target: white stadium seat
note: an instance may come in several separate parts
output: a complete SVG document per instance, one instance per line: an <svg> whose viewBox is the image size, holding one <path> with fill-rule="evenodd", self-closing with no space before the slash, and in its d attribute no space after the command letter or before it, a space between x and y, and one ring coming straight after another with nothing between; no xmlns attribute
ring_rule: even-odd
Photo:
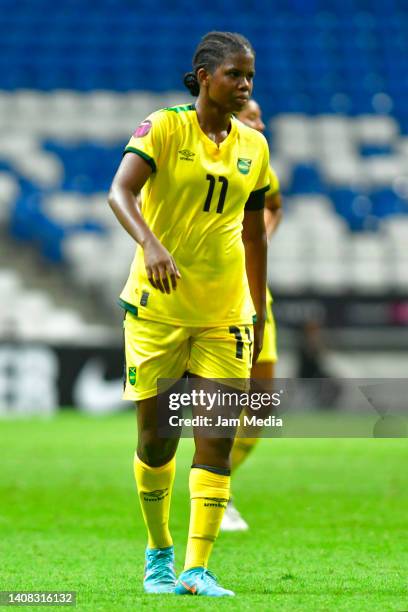
<svg viewBox="0 0 408 612"><path fill-rule="evenodd" d="M272 150L280 157L296 162L308 161L312 159L314 155L314 150L313 139L311 133L311 126L309 118L305 115L299 114L290 114L288 115L281 115L271 121L270 126L273 135L272 146Z"/></svg>
<svg viewBox="0 0 408 612"><path fill-rule="evenodd" d="M392 117L383 115L364 115L355 120L356 137L364 144L383 145L389 145L399 136L399 128L397 122Z"/></svg>
<svg viewBox="0 0 408 612"><path fill-rule="evenodd" d="M344 186L348 187L355 186L364 185L365 181L365 176L362 170L362 160L355 152L343 154L333 149L332 153L326 155L320 160L322 174L328 184L338 187Z"/></svg>
<svg viewBox="0 0 408 612"><path fill-rule="evenodd" d="M307 271L308 286L317 291L326 294L341 294L347 286L348 271L348 267L341 259L333 258L328 258L313 261L309 263Z"/></svg>
<svg viewBox="0 0 408 612"><path fill-rule="evenodd" d="M22 292L14 302L13 307L13 311L18 318L26 318L27 313L29 313L29 318L32 322L45 320L55 307L47 292L37 290L27 290Z"/></svg>
<svg viewBox="0 0 408 612"><path fill-rule="evenodd" d="M404 215L396 216L383 220L382 225L382 229L385 235L392 244L398 247L403 247L406 251L408 243L408 216Z"/></svg>
<svg viewBox="0 0 408 612"><path fill-rule="evenodd" d="M64 174L63 166L58 157L52 153L38 150L33 150L30 155L21 156L17 159L14 159L14 164L17 170L27 178L32 181L40 185L44 188L49 188L60 184Z"/></svg>
<svg viewBox="0 0 408 612"><path fill-rule="evenodd" d="M349 140L354 138L354 127L353 120L349 119L348 117L336 115L320 115L313 120L313 134L316 140L325 140L329 141L331 140L339 142L343 140Z"/></svg>
<svg viewBox="0 0 408 612"><path fill-rule="evenodd" d="M291 178L292 172L292 164L287 160L281 157L272 155L270 159L270 164L278 176L281 190L287 189Z"/></svg>
<svg viewBox="0 0 408 612"><path fill-rule="evenodd" d="M360 260L351 260L351 264L349 268L349 277L350 288L360 293L369 294L375 294L387 291L391 283L386 264L380 261Z"/></svg>
<svg viewBox="0 0 408 612"><path fill-rule="evenodd" d="M45 110L45 108L49 103L52 97L40 91L20 89L16 92L14 97L15 109L21 118L27 117L32 121L37 119Z"/></svg>
<svg viewBox="0 0 408 612"><path fill-rule="evenodd" d="M333 207L330 199L325 196L315 194L310 195L302 195L291 197L290 200L291 213L297 217L295 218L310 218L323 217L332 219L335 218Z"/></svg>
<svg viewBox="0 0 408 612"><path fill-rule="evenodd" d="M63 250L66 261L71 265L72 273L75 279L82 285L89 288L97 286L104 275L104 266L107 259L106 239L98 234L81 233L68 236L64 241L63 246Z"/></svg>
<svg viewBox="0 0 408 612"><path fill-rule="evenodd" d="M87 197L80 194L65 192L59 192L47 197L44 202L44 210L49 218L60 224L71 224L80 223L92 216L91 209L88 210L87 201L86 203Z"/></svg>
<svg viewBox="0 0 408 612"><path fill-rule="evenodd" d="M0 268L0 294L1 298L0 303L0 307L6 303L12 303L20 293L22 289L22 284L21 279L17 273L14 270L6 268Z"/></svg>
<svg viewBox="0 0 408 612"><path fill-rule="evenodd" d="M268 251L268 258L273 262L275 255L279 257L284 254L287 259L291 259L304 252L305 245L304 242L304 237L296 225L286 219L281 225L269 244Z"/></svg>
<svg viewBox="0 0 408 612"><path fill-rule="evenodd" d="M299 293L306 288L307 288L308 282L304 264L301 260L291 260L282 260L279 264L272 262L268 262L268 284L274 291L274 289L289 293Z"/></svg>
<svg viewBox="0 0 408 612"><path fill-rule="evenodd" d="M352 262L369 261L383 262L385 260L387 253L387 244L383 239L381 234L370 234L360 234L350 238L349 240L348 251L349 256Z"/></svg>
<svg viewBox="0 0 408 612"><path fill-rule="evenodd" d="M366 159L361 163L360 167L368 185L377 188L391 186L393 182L403 175L406 170L406 161L402 160L399 156L393 155L377 155Z"/></svg>

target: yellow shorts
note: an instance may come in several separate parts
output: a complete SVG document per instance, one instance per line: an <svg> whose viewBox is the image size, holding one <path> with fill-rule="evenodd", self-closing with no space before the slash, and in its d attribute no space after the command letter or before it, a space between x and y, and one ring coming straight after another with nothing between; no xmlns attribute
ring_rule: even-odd
<svg viewBox="0 0 408 612"><path fill-rule="evenodd" d="M276 331L276 327L272 309L273 299L268 289L267 294L267 302L265 328L263 346L262 350L258 358L257 363L266 362L271 362L276 363L278 359L277 350Z"/></svg>
<svg viewBox="0 0 408 612"><path fill-rule="evenodd" d="M157 395L157 379L179 379L187 372L204 378L227 379L249 379L252 359L253 325L225 326L210 328L180 327L154 321L141 319L127 311L124 322L125 350L125 366L126 378L123 399L136 401ZM246 388L246 385L237 383L237 387Z"/></svg>

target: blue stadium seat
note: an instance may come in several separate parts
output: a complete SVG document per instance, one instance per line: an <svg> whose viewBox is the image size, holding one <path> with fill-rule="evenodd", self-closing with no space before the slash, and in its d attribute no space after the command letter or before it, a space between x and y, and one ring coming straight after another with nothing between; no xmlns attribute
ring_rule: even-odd
<svg viewBox="0 0 408 612"><path fill-rule="evenodd" d="M297 164L293 170L290 191L292 194L303 193L325 193L325 188L323 184L317 167L312 164Z"/></svg>
<svg viewBox="0 0 408 612"><path fill-rule="evenodd" d="M371 198L373 205L372 211L375 216L379 218L383 218L397 214L405 214L408 210L407 202L403 200L391 189L384 189L372 193Z"/></svg>
<svg viewBox="0 0 408 612"><path fill-rule="evenodd" d="M360 194L359 192L352 189L343 188L330 191L330 197L334 204L337 213L345 219L351 231L363 231L364 229L366 217L371 214L370 200L365 199L365 201L370 206L363 208L358 205L358 201Z"/></svg>

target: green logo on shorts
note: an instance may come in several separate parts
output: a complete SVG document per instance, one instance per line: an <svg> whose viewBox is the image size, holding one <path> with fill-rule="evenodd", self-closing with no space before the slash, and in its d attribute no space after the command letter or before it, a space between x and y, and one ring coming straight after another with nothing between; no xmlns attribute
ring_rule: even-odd
<svg viewBox="0 0 408 612"><path fill-rule="evenodd" d="M136 382L136 367L129 367L128 370L128 378L131 385L134 386Z"/></svg>

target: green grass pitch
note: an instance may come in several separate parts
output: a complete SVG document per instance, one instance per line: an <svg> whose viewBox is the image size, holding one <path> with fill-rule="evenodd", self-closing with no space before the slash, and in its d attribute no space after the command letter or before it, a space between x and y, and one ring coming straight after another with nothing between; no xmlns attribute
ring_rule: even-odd
<svg viewBox="0 0 408 612"><path fill-rule="evenodd" d="M235 477L233 487L236 503L251 526L250 532L242 534L221 534L216 544L210 566L225 587L235 589L237 597L222 601L196 597L148 596L141 591L145 535L137 502L132 472L132 459L135 442L135 421L131 413L94 420L68 411L50 420L0 421L1 456L0 543L0 590L75 590L78 594L77 609L93 611L148 610L233 610L314 611L408 611L407 577L408 563L407 532L408 489L407 442L403 439L264 439ZM176 482L173 494L171 526L176 548L177 570L182 567L188 524L188 472L192 451L192 440L183 440L179 450Z"/></svg>

